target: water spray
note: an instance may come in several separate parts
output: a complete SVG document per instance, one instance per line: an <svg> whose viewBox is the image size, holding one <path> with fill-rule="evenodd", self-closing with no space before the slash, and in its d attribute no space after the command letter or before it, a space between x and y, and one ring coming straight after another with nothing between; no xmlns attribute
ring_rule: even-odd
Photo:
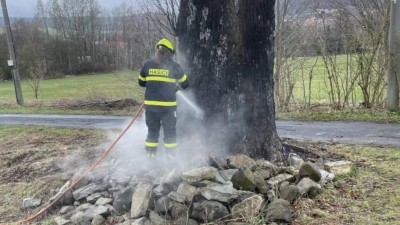
<svg viewBox="0 0 400 225"><path fill-rule="evenodd" d="M195 113L195 117L202 120L204 117L204 111L194 103L194 101L188 98L183 91L178 91L177 94L178 99L180 99L184 101Z"/></svg>

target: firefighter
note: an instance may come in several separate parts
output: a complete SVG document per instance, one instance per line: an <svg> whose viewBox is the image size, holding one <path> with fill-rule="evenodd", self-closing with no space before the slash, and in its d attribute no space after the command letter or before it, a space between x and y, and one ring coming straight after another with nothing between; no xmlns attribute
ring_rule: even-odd
<svg viewBox="0 0 400 225"><path fill-rule="evenodd" d="M177 147L176 134L176 111L177 107L176 96L176 92L180 89L186 89L188 86L188 78L178 63L173 60L173 57L175 50L173 43L167 39L161 39L156 45L156 50L154 59L145 62L141 70L138 79L139 86L145 87L144 106L145 104L145 118L148 129L148 134L145 143L145 149L149 157L155 158L157 150L160 131L161 125L164 133L164 147L169 158L173 158Z"/></svg>

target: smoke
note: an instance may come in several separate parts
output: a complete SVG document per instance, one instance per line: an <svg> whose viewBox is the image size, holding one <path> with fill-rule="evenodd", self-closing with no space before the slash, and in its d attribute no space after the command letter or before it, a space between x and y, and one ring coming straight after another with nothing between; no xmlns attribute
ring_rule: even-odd
<svg viewBox="0 0 400 225"><path fill-rule="evenodd" d="M109 166L113 170L119 170L112 176L117 176L123 171L122 175L134 175L146 173L153 170L164 169L164 171L169 172L173 170L177 172L182 172L192 168L207 165L208 160L210 155L220 155L217 150L222 148L207 142L207 135L214 134L205 129L204 124L204 114L202 109L195 103L193 92L189 91L179 92L177 94L178 107L177 112L177 137L178 147L174 159L168 158L163 147L163 132L161 127L159 143L156 159L148 158L144 146L147 134L147 127L145 123L145 119L144 112L135 122L110 153L107 159ZM109 140L114 140L118 134L114 132L109 132L108 137ZM166 174L160 174L161 176Z"/></svg>

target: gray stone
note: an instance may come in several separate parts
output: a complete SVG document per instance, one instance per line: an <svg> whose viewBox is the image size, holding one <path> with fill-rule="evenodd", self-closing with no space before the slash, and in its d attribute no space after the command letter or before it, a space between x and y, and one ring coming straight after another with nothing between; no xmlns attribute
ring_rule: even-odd
<svg viewBox="0 0 400 225"><path fill-rule="evenodd" d="M252 172L256 167L256 163L253 159L246 155L242 154L239 154L229 157L228 161L228 165L234 168L239 169L245 167L251 170Z"/></svg>
<svg viewBox="0 0 400 225"><path fill-rule="evenodd" d="M156 186L153 190L153 192L156 197L160 197L166 195L172 191L169 185L165 184L160 184Z"/></svg>
<svg viewBox="0 0 400 225"><path fill-rule="evenodd" d="M131 218L138 218L145 215L148 209L149 209L150 201L152 193L152 185L144 183L140 183L136 188L135 192L132 197L131 214Z"/></svg>
<svg viewBox="0 0 400 225"><path fill-rule="evenodd" d="M185 194L174 192L176 191L172 191L172 192L168 194L168 198L169 198L174 201L182 203L185 203L186 201L187 196Z"/></svg>
<svg viewBox="0 0 400 225"><path fill-rule="evenodd" d="M149 218L151 223L151 225L163 225L165 224L165 220L155 212L153 211L152 210L149 214Z"/></svg>
<svg viewBox="0 0 400 225"><path fill-rule="evenodd" d="M101 196L102 198L102 194L100 193L94 193L90 195L86 198L86 201L92 204L94 204Z"/></svg>
<svg viewBox="0 0 400 225"><path fill-rule="evenodd" d="M239 190L238 192L238 196L236 200L237 202L241 202L248 198L252 197L252 196L256 195L256 193L248 191L243 191Z"/></svg>
<svg viewBox="0 0 400 225"><path fill-rule="evenodd" d="M226 162L223 160L219 158L213 156L209 156L208 163L211 167L214 167L220 169L218 170L223 170L226 166Z"/></svg>
<svg viewBox="0 0 400 225"><path fill-rule="evenodd" d="M179 218L176 222L176 225L198 225L199 223L195 220L182 217L183 218Z"/></svg>
<svg viewBox="0 0 400 225"><path fill-rule="evenodd" d="M72 177L73 177L74 173L75 172L69 171L62 173L60 179L65 182L69 181Z"/></svg>
<svg viewBox="0 0 400 225"><path fill-rule="evenodd" d="M120 192L114 196L113 204L112 204L114 208L118 213L119 214L123 214L129 211L131 207L132 203L132 192L130 188L128 188Z"/></svg>
<svg viewBox="0 0 400 225"><path fill-rule="evenodd" d="M232 211L231 209L232 215L232 219L240 219L245 221L249 221L259 215L259 214L261 210L264 205L264 198L258 195L255 195L233 206Z"/></svg>
<svg viewBox="0 0 400 225"><path fill-rule="evenodd" d="M270 171L272 177L273 176L277 174L277 169L276 165L266 160L259 159L261 160L257 160L256 163L257 167L261 169L268 169L266 170Z"/></svg>
<svg viewBox="0 0 400 225"><path fill-rule="evenodd" d="M272 190L271 190L267 192L266 196L268 200L269 203L273 202L276 198L277 200L275 192Z"/></svg>
<svg viewBox="0 0 400 225"><path fill-rule="evenodd" d="M290 185L290 182L286 181L285 181L281 183L279 189L279 190L283 190L284 188Z"/></svg>
<svg viewBox="0 0 400 225"><path fill-rule="evenodd" d="M234 188L232 183L228 183L230 184L221 185L217 184L211 184L206 187L201 189L201 193L207 200L214 201L212 200L217 201L225 203L229 203L236 199L238 196L238 191Z"/></svg>
<svg viewBox="0 0 400 225"><path fill-rule="evenodd" d="M41 199L33 198L24 198L22 202L22 207L25 208L33 208L37 207L41 205L42 201Z"/></svg>
<svg viewBox="0 0 400 225"><path fill-rule="evenodd" d="M185 195L185 201L187 202L191 202L194 196L199 192L198 188L195 187L191 185L185 183L181 183L178 188L177 190L177 194L178 193Z"/></svg>
<svg viewBox="0 0 400 225"><path fill-rule="evenodd" d="M189 210L189 206L187 206L181 203L175 202L174 202L172 207L171 214L172 218L175 219L182 218L182 217L186 218Z"/></svg>
<svg viewBox="0 0 400 225"><path fill-rule="evenodd" d="M294 176L289 174L283 173L285 174L278 174L277 176L273 177L268 180L267 181L267 185L272 188L277 189L281 183L285 181L289 181L293 180Z"/></svg>
<svg viewBox="0 0 400 225"><path fill-rule="evenodd" d="M105 220L106 221L101 215L96 215L91 222L91 225L101 225L105 224Z"/></svg>
<svg viewBox="0 0 400 225"><path fill-rule="evenodd" d="M334 177L335 179L335 174L327 172L327 171L320 169L321 177L321 181L319 181L323 184L329 183L329 182L333 181Z"/></svg>
<svg viewBox="0 0 400 225"><path fill-rule="evenodd" d="M62 215L66 214L74 210L76 208L73 206L64 206L60 209L59 213Z"/></svg>
<svg viewBox="0 0 400 225"><path fill-rule="evenodd" d="M344 175L350 173L352 169L352 163L349 161L338 161L334 162L327 162L324 164L324 168L329 172L333 173L337 175Z"/></svg>
<svg viewBox="0 0 400 225"><path fill-rule="evenodd" d="M182 181L182 178L181 178L179 173L174 169L173 169L166 175L160 178L160 184L170 186L174 186Z"/></svg>
<svg viewBox="0 0 400 225"><path fill-rule="evenodd" d="M116 224L118 225L130 225L134 224L130 221L126 221L124 222Z"/></svg>
<svg viewBox="0 0 400 225"><path fill-rule="evenodd" d="M64 194L63 194L66 189L69 188L69 187L71 183L72 182L68 181L58 190L57 194L52 197L49 201L49 202L53 202L55 199L59 198L60 194L61 195L63 196L58 200L58 204L63 205L69 205L73 203L74 201L72 194L72 191L68 191Z"/></svg>
<svg viewBox="0 0 400 225"><path fill-rule="evenodd" d="M160 198L156 201L155 206L156 211L160 213L165 214L172 209L173 204L172 204L167 196L165 196Z"/></svg>
<svg viewBox="0 0 400 225"><path fill-rule="evenodd" d="M80 211L78 211L72 215L70 219L71 219L71 221L75 224L90 224L90 220L87 218L85 216L84 212Z"/></svg>
<svg viewBox="0 0 400 225"><path fill-rule="evenodd" d="M307 177L304 177L296 186L298 187L300 196L301 195L307 195L311 197L314 197L321 192L322 189L320 184L317 183Z"/></svg>
<svg viewBox="0 0 400 225"><path fill-rule="evenodd" d="M92 207L93 205L89 203L85 203L83 204L78 206L76 210L74 211L85 211Z"/></svg>
<svg viewBox="0 0 400 225"><path fill-rule="evenodd" d="M103 197L99 198L96 202L95 205L104 205L109 204L113 202L113 199L109 198L104 198Z"/></svg>
<svg viewBox="0 0 400 225"><path fill-rule="evenodd" d="M305 177L309 177L311 179L316 182L319 182L321 178L321 175L320 170L315 164L308 162L302 164L296 179L296 183Z"/></svg>
<svg viewBox="0 0 400 225"><path fill-rule="evenodd" d="M54 220L55 223L56 221L57 225L73 225L73 222L69 220L67 220L61 217L55 217Z"/></svg>
<svg viewBox="0 0 400 225"><path fill-rule="evenodd" d="M228 210L222 203L214 201L205 201L201 202L195 202L193 205L193 209L190 217L203 222L212 222L218 219L225 218L227 218L229 214Z"/></svg>
<svg viewBox="0 0 400 225"><path fill-rule="evenodd" d="M196 168L186 172L182 173L182 178L185 182L190 183L194 183L199 182L203 180L209 180L219 182L225 182L225 181L219 173L217 169L213 167L202 167L200 168Z"/></svg>
<svg viewBox="0 0 400 225"><path fill-rule="evenodd" d="M134 220L132 224L130 225L152 225L149 219L144 217Z"/></svg>
<svg viewBox="0 0 400 225"><path fill-rule="evenodd" d="M224 170L220 171L221 176L227 181L231 181L232 177L238 170L239 169L227 169L229 170Z"/></svg>
<svg viewBox="0 0 400 225"><path fill-rule="evenodd" d="M278 171L278 173L286 173L290 174L294 176L297 176L298 172L299 174L299 169L298 171L295 167L290 166L288 167L283 167L279 170L283 171L281 172Z"/></svg>
<svg viewBox="0 0 400 225"><path fill-rule="evenodd" d="M280 198L287 200L288 202L292 202L296 199L299 194L299 190L297 186L293 185L288 185L290 186L287 186L280 191Z"/></svg>
<svg viewBox="0 0 400 225"><path fill-rule="evenodd" d="M107 190L107 185L105 184L99 184L91 183L86 186L80 188L76 190L72 193L75 200L80 200L87 197L92 194L96 192L99 192Z"/></svg>
<svg viewBox="0 0 400 225"><path fill-rule="evenodd" d="M131 181L132 180L131 176L124 174L120 174L119 176L115 176L114 174L113 178L114 182L121 185L125 186L129 185L129 184Z"/></svg>
<svg viewBox="0 0 400 225"><path fill-rule="evenodd" d="M267 220L271 221L280 222L284 221L285 222L290 223L292 219L291 214L290 204L288 201L281 199L277 199L270 203L267 207L266 212L266 216Z"/></svg>
<svg viewBox="0 0 400 225"><path fill-rule="evenodd" d="M262 179L266 180L270 178L271 178L271 172L269 170L265 169L257 169L252 173L255 175L262 177Z"/></svg>
<svg viewBox="0 0 400 225"><path fill-rule="evenodd" d="M294 153L290 153L289 156L289 165L292 166L296 168L300 168L301 164L305 162L304 161L301 157Z"/></svg>
<svg viewBox="0 0 400 225"><path fill-rule="evenodd" d="M250 169L249 169L245 167L241 168L233 175L231 180L233 184L233 185L236 189L241 190L254 191L256 186L254 176Z"/></svg>
<svg viewBox="0 0 400 225"><path fill-rule="evenodd" d="M108 207L104 206L92 206L92 207L85 211L84 214L84 218L90 220L91 220L98 215L106 216L110 214L110 211Z"/></svg>
<svg viewBox="0 0 400 225"><path fill-rule="evenodd" d="M254 179L256 184L256 188L258 191L258 193L265 194L271 189L267 186L267 185L265 180L264 180L263 176L258 173L254 173Z"/></svg>

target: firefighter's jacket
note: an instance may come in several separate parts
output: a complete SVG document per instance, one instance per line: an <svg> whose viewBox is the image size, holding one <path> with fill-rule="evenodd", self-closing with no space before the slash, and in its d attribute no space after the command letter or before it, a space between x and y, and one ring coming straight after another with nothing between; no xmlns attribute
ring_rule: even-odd
<svg viewBox="0 0 400 225"><path fill-rule="evenodd" d="M147 111L161 112L166 111L171 111L176 110L177 103L176 100L176 92L179 87L183 89L187 88L189 84L188 85L187 75L183 71L180 65L172 59L168 61L160 64L154 60L150 60L144 63L139 76L138 81L140 86L146 87L145 94L144 104Z"/></svg>

